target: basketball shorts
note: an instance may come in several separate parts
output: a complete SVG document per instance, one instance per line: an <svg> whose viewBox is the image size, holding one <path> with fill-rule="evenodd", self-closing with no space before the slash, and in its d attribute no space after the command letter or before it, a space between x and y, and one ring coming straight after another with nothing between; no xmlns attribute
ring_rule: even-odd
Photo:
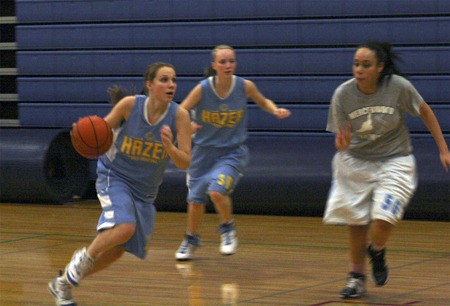
<svg viewBox="0 0 450 306"><path fill-rule="evenodd" d="M209 201L209 191L216 191L225 194L231 194L237 185L244 172L249 160L249 153L248 148L244 145L232 148L217 148L194 146L192 154L192 159L187 178L188 194L187 201L197 204L207 204Z"/></svg>
<svg viewBox="0 0 450 306"><path fill-rule="evenodd" d="M127 223L135 225L135 232L131 238L123 245L128 252L142 259L146 258L147 250L147 245L149 238L153 231L156 213L155 207L153 204L155 198L147 198L143 199L135 196L126 184L117 179L109 182L109 186L104 186L101 189L97 182L97 195L103 210L98 222L97 231L102 231L106 229L112 228L117 225Z"/></svg>
<svg viewBox="0 0 450 306"><path fill-rule="evenodd" d="M406 208L417 187L416 162L413 155L397 157L381 161L373 161L357 159L346 152L337 152L334 157L332 163L333 177L331 187L326 205L323 221L327 224L366 225L373 220L383 220L395 225L398 221L402 219Z"/></svg>

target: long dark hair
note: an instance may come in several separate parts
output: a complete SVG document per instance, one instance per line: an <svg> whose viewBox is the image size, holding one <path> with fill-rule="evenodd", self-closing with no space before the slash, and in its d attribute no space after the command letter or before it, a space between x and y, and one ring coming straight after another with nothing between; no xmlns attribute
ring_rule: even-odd
<svg viewBox="0 0 450 306"><path fill-rule="evenodd" d="M384 67L378 79L378 83L379 85L386 76L389 82L389 80L393 74L402 75L400 71L395 64L394 60L399 61L400 59L396 53L392 51L392 47L390 43L386 42L378 41L369 41L364 43L357 46L356 50L362 48L366 48L372 50L375 54L378 63L384 63Z"/></svg>
<svg viewBox="0 0 450 306"><path fill-rule="evenodd" d="M135 95L137 91L134 87L130 90L125 89L118 85L114 85L106 89L110 97L110 103L114 105L118 103L123 97L130 95ZM144 81L153 81L156 75L160 68L165 67L171 67L175 72L175 67L171 64L163 62L156 62L149 65L144 74ZM148 94L146 86L144 86L140 93L141 94L149 95Z"/></svg>

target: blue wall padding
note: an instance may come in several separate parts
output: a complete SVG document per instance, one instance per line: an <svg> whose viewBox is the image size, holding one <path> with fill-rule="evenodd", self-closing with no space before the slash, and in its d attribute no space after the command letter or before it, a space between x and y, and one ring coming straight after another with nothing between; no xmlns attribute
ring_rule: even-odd
<svg viewBox="0 0 450 306"><path fill-rule="evenodd" d="M227 10L223 9L224 2L220 0L190 0L152 1L150 6L148 0L113 0L103 1L81 0L60 1L48 0L16 0L17 14L18 21L22 23L49 22L69 22L141 20L193 20L217 18L227 19L232 18L270 18L283 17L287 18L343 16L389 16L423 14L445 14L450 12L450 2L446 0L427 0L427 5L421 0L408 0L406 6L404 1L380 0L352 0L326 1L308 0L297 1L282 0L264 0L264 5L259 5L261 0L234 1L227 5Z"/></svg>
<svg viewBox="0 0 450 306"><path fill-rule="evenodd" d="M61 203L67 202L81 198L85 193L89 184L89 161L81 156L72 148L68 131L60 129L37 129L1 128L0 133L0 202L6 202Z"/></svg>
<svg viewBox="0 0 450 306"><path fill-rule="evenodd" d="M37 76L44 75L79 76L102 75L110 76L143 75L146 65L158 61L168 62L176 66L177 76L188 75L200 75L210 64L210 50L74 50L35 50L31 51L23 50L17 50L17 57L18 67L22 75ZM237 50L237 74L242 76L247 74L256 75L266 75L309 74L313 75L324 74L351 74L349 67L352 63L355 50L351 48L318 48L268 49L255 48ZM431 73L448 73L450 69L450 62L448 58L450 46L430 46L426 47L395 47L396 52L400 55L402 61L397 63L401 72L407 74Z"/></svg>
<svg viewBox="0 0 450 306"><path fill-rule="evenodd" d="M223 42L225 36L229 45L250 47L259 46L290 46L295 47L301 45L332 45L339 46L353 44L358 44L369 39L377 39L390 42L394 44L431 44L446 43L450 41L449 35L450 21L447 17L422 17L418 18L372 18L289 20L272 20L236 21L232 23L224 21L196 22L166 22L87 24L29 25L16 25L16 33L18 48L23 50L38 49L94 49L98 48L107 49L129 46L136 48L170 48L179 47L190 48L209 47Z"/></svg>
<svg viewBox="0 0 450 306"><path fill-rule="evenodd" d="M111 86L117 84L126 89L135 88L138 93L144 86L143 77L138 77L17 77L17 83L20 101L27 102L106 102L110 100L106 90ZM351 78L351 76L259 76L250 78L265 96L274 100L278 103L300 103L329 102L336 87ZM450 76L444 75L436 75L432 76L413 76L408 78L428 103L444 103L450 95ZM203 77L177 77L177 90L174 101L180 101L186 97L192 88L201 81Z"/></svg>
<svg viewBox="0 0 450 306"><path fill-rule="evenodd" d="M390 16L424 14L445 14L450 12L450 2L446 0L427 0L427 5L421 0L408 0L406 4L402 1L382 0L340 0L336 1L298 0L264 0L264 4L260 6L261 0L229 1L225 10L223 0L191 0L151 1L149 6L149 0L113 0L103 1L81 0L60 1L50 0L16 0L18 22L23 23L48 22L68 22L141 20L193 20L217 18L229 19L240 18L300 18L304 17L357 16Z"/></svg>

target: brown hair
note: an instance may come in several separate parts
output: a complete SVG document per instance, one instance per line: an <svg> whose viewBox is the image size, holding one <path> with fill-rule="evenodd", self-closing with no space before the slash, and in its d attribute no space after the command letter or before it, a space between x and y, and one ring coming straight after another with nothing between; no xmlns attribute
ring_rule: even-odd
<svg viewBox="0 0 450 306"><path fill-rule="evenodd" d="M171 64L163 62L155 62L148 67L144 74L144 77L145 81L153 81L153 80L156 76L156 75L160 68L165 67L169 67L173 69L175 72L175 67Z"/></svg>
<svg viewBox="0 0 450 306"><path fill-rule="evenodd" d="M216 58L218 50L230 50L234 52L235 52L234 48L228 45L227 45L221 44L223 45L219 45L214 48L211 53L211 62L214 62ZM205 69L204 76L206 78L210 76L212 76L216 74L214 69L213 69L211 65Z"/></svg>
<svg viewBox="0 0 450 306"><path fill-rule="evenodd" d="M114 85L106 89L110 97L110 103L114 105L118 103L121 99L128 95L135 95L137 89L133 88L129 91L123 88L118 85ZM155 62L148 66L144 74L144 81L153 81L157 74L160 68L165 67L169 67L175 70L175 67L171 64L163 62ZM140 94L148 95L147 88L144 86L140 93Z"/></svg>

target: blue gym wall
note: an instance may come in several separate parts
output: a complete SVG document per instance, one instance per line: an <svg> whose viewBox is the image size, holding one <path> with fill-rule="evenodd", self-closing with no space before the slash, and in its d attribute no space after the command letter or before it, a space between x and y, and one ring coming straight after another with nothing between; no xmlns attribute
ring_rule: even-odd
<svg viewBox="0 0 450 306"><path fill-rule="evenodd" d="M209 65L211 48L219 44L227 44L236 48L238 63L237 74L253 80L264 94L293 113L288 120L278 121L256 107L252 102L249 106L249 145L252 155L251 163L234 196L236 213L301 215L320 215L324 207L331 178L331 159L334 153L333 135L325 132L328 105L334 89L351 75L352 58L355 45L371 39L390 41L403 60L398 65L435 111L449 143L450 136L450 0L166 0L16 0L17 25L16 30L19 104L18 113L21 127L30 131L42 129L60 129L66 131L78 117L93 114L104 116L109 110L107 87L116 84L139 91L143 85L143 73L149 64L155 61L171 62L177 68L178 88L175 100L180 102L202 77L203 70ZM408 118L419 169L419 187L406 216L413 218L448 219L450 198L449 177L441 167L436 146L420 120L416 118ZM185 211L185 173L171 167L162 186L157 204L158 210ZM95 180L95 163L90 161L89 181ZM87 192L82 197L91 197L92 193Z"/></svg>

